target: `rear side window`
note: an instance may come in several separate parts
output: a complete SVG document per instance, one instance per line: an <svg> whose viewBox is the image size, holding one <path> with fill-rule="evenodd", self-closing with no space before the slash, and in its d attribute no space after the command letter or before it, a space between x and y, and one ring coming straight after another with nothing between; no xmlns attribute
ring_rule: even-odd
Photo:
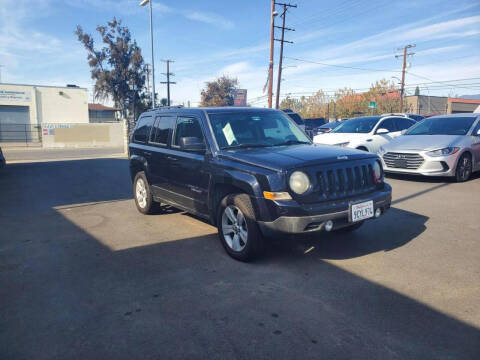
<svg viewBox="0 0 480 360"><path fill-rule="evenodd" d="M387 118L379 125L378 129L382 128L386 129L391 132L393 132L397 131L396 128L395 123L393 118Z"/></svg>
<svg viewBox="0 0 480 360"><path fill-rule="evenodd" d="M305 123L303 119L296 113L287 113L287 115L291 118L299 125L305 125Z"/></svg>
<svg viewBox="0 0 480 360"><path fill-rule="evenodd" d="M151 135L150 141L157 144L166 145L168 141L169 134L172 128L175 121L175 116L162 116L156 118L154 128Z"/></svg>
<svg viewBox="0 0 480 360"><path fill-rule="evenodd" d="M173 145L178 146L180 145L180 139L183 137L194 137L199 138L203 140L203 135L198 119L190 117L179 117L177 121L174 140Z"/></svg>
<svg viewBox="0 0 480 360"><path fill-rule="evenodd" d="M410 120L405 118L395 118L395 120L397 127L397 131L401 131L409 128L410 127L415 124L415 121Z"/></svg>
<svg viewBox="0 0 480 360"><path fill-rule="evenodd" d="M139 117L137 124L133 137L133 141L140 143L146 143L151 130L151 129L153 122L153 118L150 116L144 116L140 118Z"/></svg>

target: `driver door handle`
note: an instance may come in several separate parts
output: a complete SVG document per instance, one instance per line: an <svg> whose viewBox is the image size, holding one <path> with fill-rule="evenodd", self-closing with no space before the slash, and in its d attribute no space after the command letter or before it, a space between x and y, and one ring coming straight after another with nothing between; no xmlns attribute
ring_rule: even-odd
<svg viewBox="0 0 480 360"><path fill-rule="evenodd" d="M171 161L177 161L180 159L175 157L169 156L167 156L167 159Z"/></svg>

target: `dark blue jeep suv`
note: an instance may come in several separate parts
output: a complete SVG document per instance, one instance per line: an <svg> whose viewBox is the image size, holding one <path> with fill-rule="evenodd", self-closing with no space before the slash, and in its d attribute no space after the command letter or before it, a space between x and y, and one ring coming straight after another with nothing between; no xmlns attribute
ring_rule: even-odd
<svg viewBox="0 0 480 360"><path fill-rule="evenodd" d="M382 166L377 155L361 151L322 145L314 145L297 124L281 111L269 109L241 108L181 108L169 107L146 112L139 117L129 146L130 166L135 201L139 211L145 214L154 212L160 203L168 204L207 219L218 228L220 238L227 252L237 260L248 261L262 252L264 236L306 233L320 231L348 231L357 229L365 220L380 217L391 205L391 187L384 182Z"/></svg>

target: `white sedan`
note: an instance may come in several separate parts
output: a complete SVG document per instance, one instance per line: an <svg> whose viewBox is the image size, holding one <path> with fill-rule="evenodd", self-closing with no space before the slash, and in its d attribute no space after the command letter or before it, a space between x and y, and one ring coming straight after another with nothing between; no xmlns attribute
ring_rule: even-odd
<svg viewBox="0 0 480 360"><path fill-rule="evenodd" d="M374 153L378 152L381 146L389 142L398 136L402 134L402 131L407 129L417 122L409 118L400 116L369 116L365 117L354 118L346 121L330 132L317 135L313 138L314 143L332 145L353 148Z"/></svg>

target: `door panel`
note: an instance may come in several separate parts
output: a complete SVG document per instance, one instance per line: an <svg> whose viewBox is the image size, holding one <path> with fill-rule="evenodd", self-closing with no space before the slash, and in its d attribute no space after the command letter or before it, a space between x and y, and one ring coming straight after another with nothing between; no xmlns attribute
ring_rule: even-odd
<svg viewBox="0 0 480 360"><path fill-rule="evenodd" d="M168 176L171 189L175 197L174 201L184 207L200 213L207 214L208 212L207 204L209 180L210 178L205 159L205 154L190 152L181 150L179 145L181 137L198 137L204 140L203 134L199 120L193 117L178 117L176 126L172 141L172 149L167 157L169 164L169 171Z"/></svg>
<svg viewBox="0 0 480 360"><path fill-rule="evenodd" d="M380 146L386 145L390 141L397 136L401 135L401 131L398 131L395 123L394 118L388 118L380 122L375 130L375 133L379 129L386 129L390 131L389 133L385 134L375 134L373 137L373 141L370 145L371 152L378 153Z"/></svg>

